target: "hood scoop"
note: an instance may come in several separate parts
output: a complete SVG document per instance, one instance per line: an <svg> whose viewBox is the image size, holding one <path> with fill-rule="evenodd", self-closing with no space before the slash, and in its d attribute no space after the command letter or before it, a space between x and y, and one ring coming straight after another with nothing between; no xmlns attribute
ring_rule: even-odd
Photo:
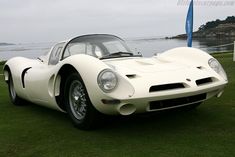
<svg viewBox="0 0 235 157"><path fill-rule="evenodd" d="M127 74L126 76L130 79L132 79L136 78L136 74Z"/></svg>
<svg viewBox="0 0 235 157"><path fill-rule="evenodd" d="M156 63L157 62L151 59L142 59L140 60L135 60L136 62L142 65L155 65Z"/></svg>
<svg viewBox="0 0 235 157"><path fill-rule="evenodd" d="M130 59L114 60L110 60L105 62L109 67L125 75L134 74L139 75L137 74L144 73L152 73L169 71L173 71L181 69L181 70L186 68L184 65L177 63L159 60L155 58L151 57L153 58L146 58ZM133 78L132 76L131 78Z"/></svg>

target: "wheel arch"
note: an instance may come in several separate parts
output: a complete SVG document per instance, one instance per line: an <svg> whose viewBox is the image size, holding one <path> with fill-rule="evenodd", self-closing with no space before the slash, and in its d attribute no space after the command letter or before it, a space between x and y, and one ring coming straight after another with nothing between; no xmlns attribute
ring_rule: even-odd
<svg viewBox="0 0 235 157"><path fill-rule="evenodd" d="M65 82L67 78L70 75L68 74L74 73L78 73L79 75L79 73L75 67L70 64L64 64L60 69L58 72L57 77L56 75L56 80L55 84L60 84L56 87L59 88L55 90L58 90L58 94L59 95L55 96L56 101L58 105L62 110L66 111L66 108L64 102L64 98L63 93L65 86Z"/></svg>
<svg viewBox="0 0 235 157"><path fill-rule="evenodd" d="M4 77L4 79L8 84L9 80L9 76L11 75L11 71L9 65L5 64L7 65L4 65L3 71Z"/></svg>

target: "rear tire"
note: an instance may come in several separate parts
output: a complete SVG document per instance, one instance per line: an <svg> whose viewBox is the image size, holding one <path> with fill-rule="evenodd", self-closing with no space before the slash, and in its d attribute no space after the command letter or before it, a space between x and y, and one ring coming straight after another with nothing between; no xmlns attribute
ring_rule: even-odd
<svg viewBox="0 0 235 157"><path fill-rule="evenodd" d="M77 73L73 73L66 79L65 86L65 94L64 92L65 99L64 99L67 112L73 123L75 127L76 127L83 130L88 130L95 127L99 118L99 113L93 106L90 100L85 86L79 74Z"/></svg>
<svg viewBox="0 0 235 157"><path fill-rule="evenodd" d="M9 72L9 79L8 84L9 96L12 103L17 106L22 106L24 103L23 99L20 98L17 94L14 87L14 83L12 77L12 76Z"/></svg>

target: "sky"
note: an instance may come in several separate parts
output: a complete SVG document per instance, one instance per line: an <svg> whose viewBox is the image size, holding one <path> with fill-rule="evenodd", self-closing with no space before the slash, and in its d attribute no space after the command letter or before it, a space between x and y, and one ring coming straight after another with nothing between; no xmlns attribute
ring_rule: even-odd
<svg viewBox="0 0 235 157"><path fill-rule="evenodd" d="M86 34L103 33L117 35L124 38L149 37L168 36L173 36L179 34L185 33L185 20L188 8L187 2L190 0L0 0L0 42L21 43L48 42L54 42L64 40L73 37ZM211 20L224 19L228 16L235 15L235 0L194 0L195 4L194 9L194 30L197 30L199 26Z"/></svg>

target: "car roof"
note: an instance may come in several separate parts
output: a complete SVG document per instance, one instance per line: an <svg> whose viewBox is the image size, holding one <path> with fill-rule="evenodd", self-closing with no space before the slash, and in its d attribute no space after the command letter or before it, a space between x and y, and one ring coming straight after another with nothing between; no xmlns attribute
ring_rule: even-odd
<svg viewBox="0 0 235 157"><path fill-rule="evenodd" d="M84 34L86 35L82 35L71 38L64 40L61 41L56 44L63 43L67 43L75 39L82 38L83 37L96 36L96 35L99 36L97 35L111 36L115 37L123 41L123 39L115 35L109 34Z"/></svg>

